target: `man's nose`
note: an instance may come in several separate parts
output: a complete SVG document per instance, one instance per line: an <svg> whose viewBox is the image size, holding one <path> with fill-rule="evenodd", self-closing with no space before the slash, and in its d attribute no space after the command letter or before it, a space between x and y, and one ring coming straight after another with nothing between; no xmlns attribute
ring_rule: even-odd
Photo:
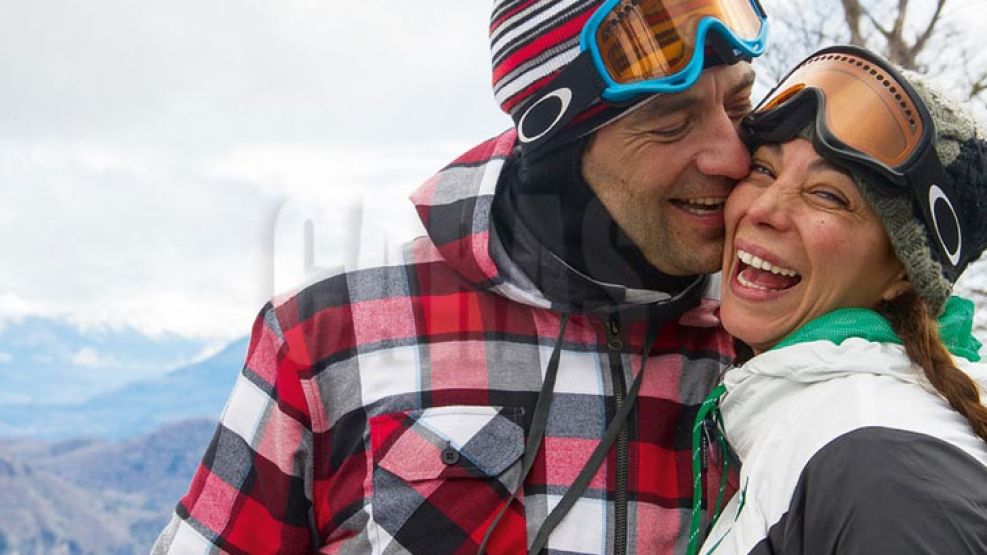
<svg viewBox="0 0 987 555"><path fill-rule="evenodd" d="M750 155L746 146L739 136L739 121L730 118L725 111L710 119L710 124L703 148L697 159L698 169L705 175L726 177L734 180L738 180L746 176L750 169Z"/></svg>

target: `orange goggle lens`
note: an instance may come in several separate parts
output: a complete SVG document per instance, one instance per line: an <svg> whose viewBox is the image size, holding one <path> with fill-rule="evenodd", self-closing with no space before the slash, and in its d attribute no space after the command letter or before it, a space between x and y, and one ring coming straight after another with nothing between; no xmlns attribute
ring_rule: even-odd
<svg viewBox="0 0 987 555"><path fill-rule="evenodd" d="M790 74L754 112L765 112L783 104L804 88L813 88L821 92L824 98L824 121L830 133L841 142L890 168L898 168L918 151L925 132L924 124L916 105L896 78L866 58L843 53L831 53L810 58Z"/></svg>
<svg viewBox="0 0 987 555"><path fill-rule="evenodd" d="M743 40L755 40L761 32L762 20L750 0L630 0L617 4L602 21L596 33L596 38L602 60L607 71L615 82L625 84L674 75L686 68L697 47L700 22L707 17L719 20L737 37Z"/></svg>

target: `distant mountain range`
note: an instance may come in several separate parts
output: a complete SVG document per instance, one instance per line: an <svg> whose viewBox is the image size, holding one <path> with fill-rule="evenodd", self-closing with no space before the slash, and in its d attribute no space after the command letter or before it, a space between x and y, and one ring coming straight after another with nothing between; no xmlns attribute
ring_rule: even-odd
<svg viewBox="0 0 987 555"><path fill-rule="evenodd" d="M80 403L93 396L139 380L161 375L170 370L202 359L205 352L214 342L168 334L149 336L129 327L84 329L67 321L42 317L26 317L14 320L0 320L0 406L41 404L48 405Z"/></svg>
<svg viewBox="0 0 987 555"><path fill-rule="evenodd" d="M179 368L158 376L127 384L107 392L100 393L82 402L66 404L24 403L20 404L0 403L0 437L31 437L36 439L59 440L81 436L105 439L122 439L153 430L164 424L178 420L198 417L217 418L230 392L245 358L248 339L244 338L232 343L204 361Z"/></svg>
<svg viewBox="0 0 987 555"><path fill-rule="evenodd" d="M102 330L83 332L72 325L43 318L26 318L0 327L0 554L132 555L147 552L186 489L215 429L216 422L246 356L247 338L236 340L206 359L192 364L180 364L197 358L207 346L203 341L171 337L147 337L133 330Z"/></svg>
<svg viewBox="0 0 987 555"><path fill-rule="evenodd" d="M87 440L48 442L24 439L0 442L0 514L0 554L37 555L59 553L78 555L144 555L168 520L175 505L185 491L214 430L215 422L209 418L169 424L149 434L118 442Z"/></svg>

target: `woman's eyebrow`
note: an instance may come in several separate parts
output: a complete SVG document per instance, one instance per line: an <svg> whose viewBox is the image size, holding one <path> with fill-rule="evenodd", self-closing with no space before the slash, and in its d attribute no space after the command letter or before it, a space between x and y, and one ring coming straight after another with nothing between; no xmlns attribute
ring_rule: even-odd
<svg viewBox="0 0 987 555"><path fill-rule="evenodd" d="M758 150L762 148L770 151L772 155L779 156L782 149L781 144L777 143L766 143L758 146Z"/></svg>
<svg viewBox="0 0 987 555"><path fill-rule="evenodd" d="M809 164L808 169L815 171L832 171L847 174L846 170L822 157L818 157Z"/></svg>

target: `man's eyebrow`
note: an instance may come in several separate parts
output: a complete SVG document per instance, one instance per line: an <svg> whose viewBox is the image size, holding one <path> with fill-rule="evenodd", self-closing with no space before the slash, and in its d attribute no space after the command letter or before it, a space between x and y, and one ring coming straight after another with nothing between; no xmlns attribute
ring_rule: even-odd
<svg viewBox="0 0 987 555"><path fill-rule="evenodd" d="M756 79L756 72L752 68L748 67L741 80L730 92L730 94L738 94L743 92L747 89L752 88Z"/></svg>
<svg viewBox="0 0 987 555"><path fill-rule="evenodd" d="M668 95L660 95L648 102L639 109L635 111L638 117L650 118L651 117L658 117L683 110L697 102L696 95L690 91Z"/></svg>
<svg viewBox="0 0 987 555"><path fill-rule="evenodd" d="M677 94L659 95L647 102L635 111L640 117L658 117L686 109L698 100L695 92L690 89ZM756 78L755 70L748 68L744 73L739 83L728 92L727 97L743 93L753 86Z"/></svg>

